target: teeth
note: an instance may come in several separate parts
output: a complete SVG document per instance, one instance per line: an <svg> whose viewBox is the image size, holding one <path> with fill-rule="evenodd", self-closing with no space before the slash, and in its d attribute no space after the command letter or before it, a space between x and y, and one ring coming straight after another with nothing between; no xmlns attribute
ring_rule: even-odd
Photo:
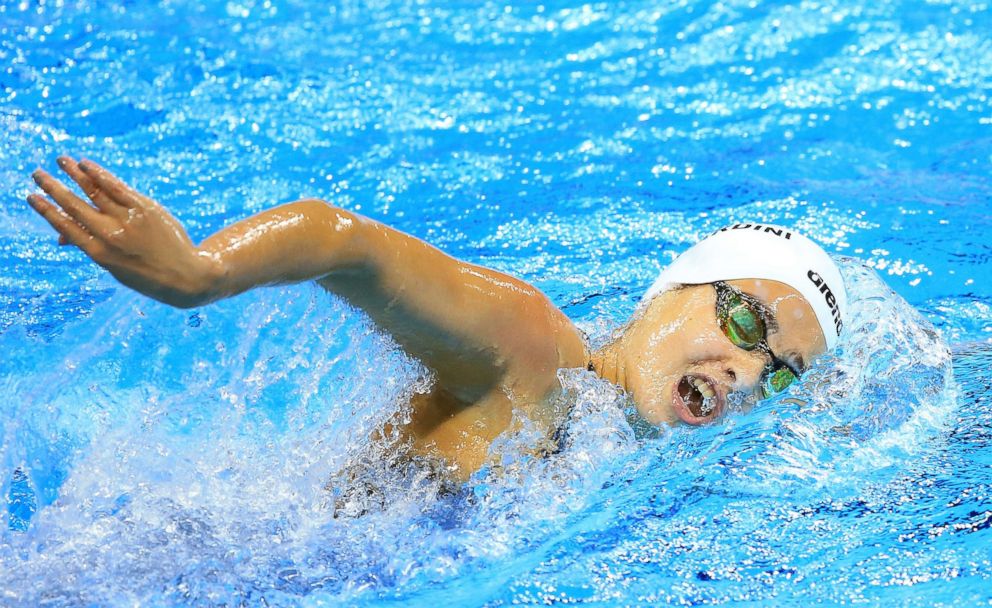
<svg viewBox="0 0 992 608"><path fill-rule="evenodd" d="M690 381L693 386L700 392L705 399L710 399L715 396L715 392L711 389L708 383L703 380L695 378L691 378Z"/></svg>
<svg viewBox="0 0 992 608"><path fill-rule="evenodd" d="M705 417L715 410L717 403L715 397L716 395L709 384L705 381L694 377L690 377L690 384L703 396L703 401L700 407L700 413Z"/></svg>

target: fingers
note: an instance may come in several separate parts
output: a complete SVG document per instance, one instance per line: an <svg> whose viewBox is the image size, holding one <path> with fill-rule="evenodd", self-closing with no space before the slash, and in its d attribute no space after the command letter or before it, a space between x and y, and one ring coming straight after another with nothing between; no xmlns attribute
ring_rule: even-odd
<svg viewBox="0 0 992 608"><path fill-rule="evenodd" d="M100 230L105 230L109 228L108 224L110 220L80 198L63 184L43 170L37 169L32 175L35 182L73 219L91 233Z"/></svg>
<svg viewBox="0 0 992 608"><path fill-rule="evenodd" d="M38 194L33 194L26 197L29 203L35 211L39 213L60 235L60 243L64 241L86 250L93 239L91 235L64 212Z"/></svg>
<svg viewBox="0 0 992 608"><path fill-rule="evenodd" d="M100 190L117 204L129 208L143 207L147 206L146 199L133 190L105 169L94 162L89 160L84 160L78 163L79 169L98 186Z"/></svg>
<svg viewBox="0 0 992 608"><path fill-rule="evenodd" d="M103 213L120 218L126 215L126 210L112 199L87 175L80 168L78 162L68 156L60 156L57 160L59 167L72 179Z"/></svg>

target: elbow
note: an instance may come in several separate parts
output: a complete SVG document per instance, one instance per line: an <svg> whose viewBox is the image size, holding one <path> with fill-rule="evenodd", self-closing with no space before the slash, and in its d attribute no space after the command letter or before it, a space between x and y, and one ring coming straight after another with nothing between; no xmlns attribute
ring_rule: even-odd
<svg viewBox="0 0 992 608"><path fill-rule="evenodd" d="M370 222L363 216L340 208L320 199L306 199L293 204L296 208L316 230L316 240L313 244L312 253L323 258L322 265L326 271L322 274L363 265L367 260L364 234Z"/></svg>
<svg viewBox="0 0 992 608"><path fill-rule="evenodd" d="M327 218L345 215L349 216L354 215L324 200L316 198L308 198L296 201L287 205L286 208L291 209L308 217L315 218Z"/></svg>
<svg viewBox="0 0 992 608"><path fill-rule="evenodd" d="M288 207L307 221L319 227L324 231L328 231L338 234L347 234L355 232L357 227L365 219L359 215L340 208L320 199L304 199L291 204Z"/></svg>

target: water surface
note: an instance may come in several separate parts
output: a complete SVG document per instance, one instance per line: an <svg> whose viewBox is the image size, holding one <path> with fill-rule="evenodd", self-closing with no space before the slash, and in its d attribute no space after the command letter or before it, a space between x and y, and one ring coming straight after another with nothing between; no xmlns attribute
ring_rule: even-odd
<svg viewBox="0 0 992 608"><path fill-rule="evenodd" d="M0 383L0 597L5 605L467 605L574 603L621 605L806 602L957 606L990 603L992 340L989 231L992 226L992 14L987 4L959 2L555 2L522 6L489 2L25 2L0 4L0 257ZM500 442L504 461L452 494L418 468L405 468L365 438L430 382L424 371L355 311L310 285L264 289L193 311L176 311L128 292L74 249L57 247L48 227L25 205L30 171L65 152L97 159L174 210L196 239L255 211L300 197L320 197L429 240L455 256L506 271L535 284L597 341L624 321L660 268L699 237L735 220L784 223L810 234L841 259L853 300L845 342L786 394L718 425L638 437L627 423L624 397L582 371L562 371L563 399L574 406L566 450L546 460L526 457L527 432Z"/></svg>

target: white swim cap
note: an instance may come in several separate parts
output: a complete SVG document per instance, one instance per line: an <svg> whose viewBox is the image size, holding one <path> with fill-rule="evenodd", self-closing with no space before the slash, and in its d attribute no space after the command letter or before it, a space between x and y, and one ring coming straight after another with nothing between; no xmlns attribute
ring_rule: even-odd
<svg viewBox="0 0 992 608"><path fill-rule="evenodd" d="M792 229L766 224L740 223L720 229L683 253L664 269L642 299L642 306L659 294L683 284L700 284L741 279L767 279L787 284L802 294L812 307L829 349L833 348L840 335L847 306L847 296L842 277L836 264L820 246Z"/></svg>

